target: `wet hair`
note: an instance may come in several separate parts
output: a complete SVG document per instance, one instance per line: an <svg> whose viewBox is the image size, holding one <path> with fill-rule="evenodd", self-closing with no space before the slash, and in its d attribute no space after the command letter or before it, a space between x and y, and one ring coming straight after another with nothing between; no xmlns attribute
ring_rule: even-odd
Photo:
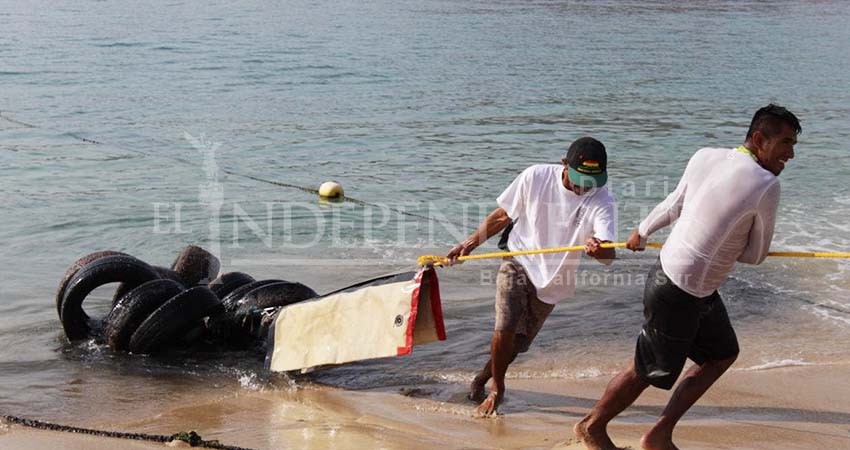
<svg viewBox="0 0 850 450"><path fill-rule="evenodd" d="M801 126L797 117L785 108L771 103L771 104L761 108L754 114L748 131L746 137L748 141L756 131L761 131L765 136L770 137L774 136L782 131L782 124L787 125L796 131L796 134L800 134L802 130Z"/></svg>

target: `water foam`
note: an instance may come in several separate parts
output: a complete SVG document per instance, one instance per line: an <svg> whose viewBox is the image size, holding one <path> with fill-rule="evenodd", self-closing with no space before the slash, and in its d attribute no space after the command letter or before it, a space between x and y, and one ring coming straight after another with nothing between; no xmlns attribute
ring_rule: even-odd
<svg viewBox="0 0 850 450"><path fill-rule="evenodd" d="M816 306L813 306L809 308L804 308L813 312L817 316L823 319L830 320L841 323L845 325L850 326L850 318L841 316L830 310Z"/></svg>
<svg viewBox="0 0 850 450"><path fill-rule="evenodd" d="M741 371L758 371L789 367L810 366L816 364L807 361L792 359L783 359L781 360L769 361L762 364L745 368L735 369Z"/></svg>
<svg viewBox="0 0 850 450"><path fill-rule="evenodd" d="M418 402L413 405L414 409L419 412L423 412L445 414L464 416L471 416L470 408L467 406L444 402Z"/></svg>
<svg viewBox="0 0 850 450"><path fill-rule="evenodd" d="M613 375L615 372L608 372L596 367L589 367L580 369L524 369L520 368L514 369L510 369L506 375L506 379L524 380L545 379L567 379L576 380L594 378L605 376ZM440 383L449 384L463 384L471 382L476 373L468 372L440 372L436 373L426 374L426 376Z"/></svg>
<svg viewBox="0 0 850 450"><path fill-rule="evenodd" d="M237 380L242 388L247 390L254 391L262 391L264 386L259 382L257 374L253 372L237 372L238 377Z"/></svg>
<svg viewBox="0 0 850 450"><path fill-rule="evenodd" d="M564 369L558 369L538 370L532 369L520 370L513 373L509 372L506 378L511 379L571 379L575 380L600 377L606 375L612 375L612 373L608 373L596 367L570 370Z"/></svg>

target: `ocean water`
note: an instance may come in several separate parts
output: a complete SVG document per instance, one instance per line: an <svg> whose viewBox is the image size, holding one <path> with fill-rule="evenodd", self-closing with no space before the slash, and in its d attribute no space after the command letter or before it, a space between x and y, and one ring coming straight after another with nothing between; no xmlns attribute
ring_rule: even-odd
<svg viewBox="0 0 850 450"><path fill-rule="evenodd" d="M0 234L0 412L87 425L121 414L132 419L153 416L169 402L202 391L251 389L262 369L261 355L237 354L152 358L117 355L90 342L71 345L64 339L52 299L64 270L81 255L112 248L167 266L182 246L193 242L217 252L225 269L299 281L322 293L388 272L412 268L418 254L444 253L495 207L495 197L528 164L558 163L570 141L589 133L608 146L611 186L618 198L621 239L673 188L689 156L701 147L740 145L753 111L772 101L786 106L801 118L803 129L794 157L781 177L783 190L773 250L846 251L850 248L850 158L846 149L850 138L850 4L839 1L793 2L466 1L198 2L157 0L145 3L122 1L0 2L0 205L4 211ZM736 370L763 370L791 364L829 364L850 359L850 266L846 261L770 259L758 267L738 267L721 291L744 349ZM531 351L513 365L508 377L573 378L608 376L629 360L641 319L641 280L656 254L624 255L610 270L585 261L577 297L558 306ZM486 359L493 320L492 281L497 262L489 261L439 271L449 341L416 349L414 356L361 363L315 373L307 380L354 389L413 384L467 382ZM323 204L310 191L326 180L338 180L356 202ZM92 315L104 314L111 292L101 288L84 304Z"/></svg>

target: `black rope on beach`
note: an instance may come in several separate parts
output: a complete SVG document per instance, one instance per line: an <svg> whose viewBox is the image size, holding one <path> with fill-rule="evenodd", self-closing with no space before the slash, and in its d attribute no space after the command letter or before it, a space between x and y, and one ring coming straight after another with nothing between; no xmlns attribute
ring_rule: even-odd
<svg viewBox="0 0 850 450"><path fill-rule="evenodd" d="M0 118L13 123L29 128L45 129L69 136L79 141L91 144L109 146L141 155L147 157L151 156L149 153L123 146L109 144L96 140L80 136L71 132L67 132L53 128L40 126L21 121L14 118L10 117L0 110ZM434 221L445 224L450 224L460 228L469 228L468 226L451 221L438 219L418 214L387 206L382 206L347 196L343 196L341 200L363 206L367 206L379 208L387 207L390 210L402 215L423 219L427 221ZM270 180L247 174L242 173L227 169L220 169L225 173L230 175L237 176L272 185L296 189L305 192L317 195L319 194L318 189L311 188L278 181ZM166 155L157 155L157 156L185 164L192 165L192 161L182 158Z"/></svg>
<svg viewBox="0 0 850 450"><path fill-rule="evenodd" d="M193 447L227 450L253 450L248 448L222 444L215 440L206 441L201 439L198 435L193 432L187 433L178 433L170 436L139 433L133 433L99 430L75 427L13 416L7 415L0 416L4 422L14 425L18 425L41 430L85 434L94 436L130 440L137 440L164 443L166 443L176 440L181 440L188 443ZM188 437L194 437L197 439L191 439Z"/></svg>

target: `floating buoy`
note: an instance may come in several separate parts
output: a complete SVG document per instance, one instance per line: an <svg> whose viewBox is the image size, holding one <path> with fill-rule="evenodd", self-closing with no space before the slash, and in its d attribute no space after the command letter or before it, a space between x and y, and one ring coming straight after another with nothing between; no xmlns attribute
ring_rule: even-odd
<svg viewBox="0 0 850 450"><path fill-rule="evenodd" d="M328 181L321 184L319 188L319 196L328 199L336 199L344 197L344 192L343 188L339 183L332 181Z"/></svg>

